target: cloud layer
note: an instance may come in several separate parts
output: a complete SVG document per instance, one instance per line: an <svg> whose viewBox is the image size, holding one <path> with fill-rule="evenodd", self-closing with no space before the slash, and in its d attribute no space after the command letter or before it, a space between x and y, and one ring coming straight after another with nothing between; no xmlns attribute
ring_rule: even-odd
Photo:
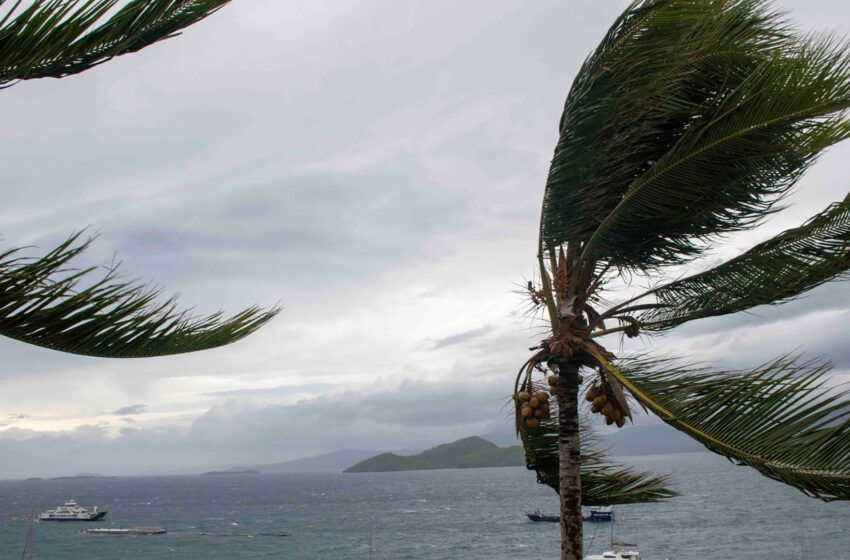
<svg viewBox="0 0 850 560"><path fill-rule="evenodd" d="M286 459L342 447L422 447L460 436L505 429L503 404L514 374L540 333L539 323L523 315L525 302L513 292L532 274L538 211L564 97L581 62L627 3L559 0L377 1L358 6L327 0L234 2L182 36L68 79L25 82L3 92L4 203L0 209L4 247L36 245L43 251L83 226L101 233L85 263L104 264L117 254L126 272L181 294L184 303L202 313L284 302L285 310L270 326L235 346L198 354L122 363L59 354L0 339L0 457L0 477L48 475L97 470L111 474L229 467L236 455L248 463ZM627 348L644 347L732 367L745 367L798 348L834 360L839 372L850 370L847 284L822 286L802 301L737 317L704 320L661 339L630 341ZM796 225L847 193L850 146L840 146L825 156L802 183L792 208L753 232L728 238L700 267L733 256L782 229ZM803 27L850 32L849 8L827 0L782 0ZM50 456L68 457L60 472L31 472Z"/></svg>

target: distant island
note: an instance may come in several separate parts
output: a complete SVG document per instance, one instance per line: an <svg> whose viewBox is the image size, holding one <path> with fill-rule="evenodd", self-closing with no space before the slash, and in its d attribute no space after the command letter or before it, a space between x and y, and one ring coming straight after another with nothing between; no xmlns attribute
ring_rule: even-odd
<svg viewBox="0 0 850 560"><path fill-rule="evenodd" d="M340 473L353 464L385 451L381 449L374 449L370 450L340 450L304 458L268 464L252 465L234 467L232 470L257 470L263 473L280 474L278 473L327 472ZM410 453L415 453L421 450L411 450Z"/></svg>
<svg viewBox="0 0 850 560"><path fill-rule="evenodd" d="M61 476L52 478L52 480L62 480L85 479L111 478L115 476L109 476L96 473L78 473L78 474L67 476Z"/></svg>
<svg viewBox="0 0 850 560"><path fill-rule="evenodd" d="M360 462L343 471L349 473L382 472L424 470L468 468L525 466L525 460L522 446L500 447L480 437L473 436L432 448L415 455L406 456L393 453L383 453Z"/></svg>
<svg viewBox="0 0 850 560"><path fill-rule="evenodd" d="M256 470L252 469L232 469L234 470L216 471L209 471L201 474L205 476L210 475L236 475L257 474L261 474L261 471Z"/></svg>

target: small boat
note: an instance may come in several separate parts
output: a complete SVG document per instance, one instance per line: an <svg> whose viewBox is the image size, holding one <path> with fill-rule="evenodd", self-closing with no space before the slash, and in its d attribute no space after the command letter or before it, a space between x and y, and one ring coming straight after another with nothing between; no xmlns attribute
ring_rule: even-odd
<svg viewBox="0 0 850 560"><path fill-rule="evenodd" d="M82 532L89 534L125 535L154 535L167 533L166 528L154 527L137 527L133 528L96 528L86 529Z"/></svg>
<svg viewBox="0 0 850 560"><path fill-rule="evenodd" d="M107 511L98 511L97 505L90 511L80 506L73 500L68 500L65 504L54 509L43 512L38 515L39 521L94 521L102 519L106 516Z"/></svg>
<svg viewBox="0 0 850 560"><path fill-rule="evenodd" d="M612 506L593 506L589 508L589 515L583 516L583 521L594 522L609 522L614 520L614 511ZM559 514L551 514L543 513L539 510L532 512L525 512L529 519L536 522L560 522L560 518Z"/></svg>
<svg viewBox="0 0 850 560"><path fill-rule="evenodd" d="M614 526L616 525L613 510L610 508L600 508L603 516L606 512L611 515L605 521L611 521L611 550L598 554L593 554L589 556L585 556L583 560L640 560L640 552L637 551L637 545L614 540ZM593 508L591 508L591 516L593 513Z"/></svg>
<svg viewBox="0 0 850 560"><path fill-rule="evenodd" d="M635 544L623 543L612 543L613 550L601 553L603 554L586 556L584 560L640 560L640 555L638 551L634 549Z"/></svg>
<svg viewBox="0 0 850 560"><path fill-rule="evenodd" d="M595 522L607 522L614 521L614 511L612 506L593 506L589 508L590 512L589 515L584 517L584 521Z"/></svg>
<svg viewBox="0 0 850 560"><path fill-rule="evenodd" d="M528 517L531 521L540 522L554 522L556 523L560 521L560 516L557 514L549 514L543 513L539 510L532 512L525 512Z"/></svg>

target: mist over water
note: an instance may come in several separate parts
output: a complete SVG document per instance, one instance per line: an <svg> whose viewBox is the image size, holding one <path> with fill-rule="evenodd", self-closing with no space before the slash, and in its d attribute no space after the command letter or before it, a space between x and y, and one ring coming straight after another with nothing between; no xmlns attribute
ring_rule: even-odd
<svg viewBox="0 0 850 560"><path fill-rule="evenodd" d="M551 490L535 483L533 473L519 467L394 473L245 475L21 481L0 482L0 560L20 558L26 536L28 511L52 508L71 498L88 507L95 505L110 511L105 521L93 523L36 523L36 556L43 560L286 559L368 559L370 539L375 559L454 559L476 560L557 558L558 526L528 522L522 510L557 511L557 498ZM790 560L818 558L847 558L850 547L850 503L822 503L710 454L696 453L633 458L627 461L641 469L673 474L675 488L684 495L666 503L617 507L616 539L637 543L645 560L716 558ZM93 536L79 533L85 527L164 526L170 533L158 536ZM585 524L587 553L605 551L611 538L609 524ZM287 533L287 536L259 536L263 534Z"/></svg>

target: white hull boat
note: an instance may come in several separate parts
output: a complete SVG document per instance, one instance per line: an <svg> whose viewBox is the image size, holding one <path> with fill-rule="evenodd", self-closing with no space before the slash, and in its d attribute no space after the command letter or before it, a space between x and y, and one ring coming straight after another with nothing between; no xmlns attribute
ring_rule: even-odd
<svg viewBox="0 0 850 560"><path fill-rule="evenodd" d="M69 500L65 504L54 509L43 512L38 515L39 521L94 521L102 519L106 516L107 511L98 511L97 505L92 510L88 510L80 506L73 500Z"/></svg>
<svg viewBox="0 0 850 560"><path fill-rule="evenodd" d="M608 551L598 555L585 556L585 560L640 560L640 554L635 550L615 550L613 551Z"/></svg>

